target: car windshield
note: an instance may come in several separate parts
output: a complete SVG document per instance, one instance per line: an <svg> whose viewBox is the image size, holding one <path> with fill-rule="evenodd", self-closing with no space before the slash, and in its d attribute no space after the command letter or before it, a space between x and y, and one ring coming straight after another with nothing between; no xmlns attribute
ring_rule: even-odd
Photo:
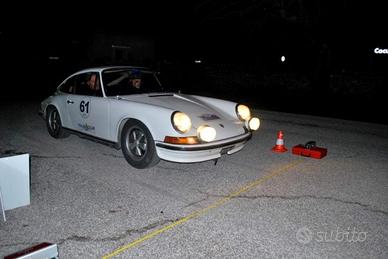
<svg viewBox="0 0 388 259"><path fill-rule="evenodd" d="M155 74L151 71L144 70L132 68L127 68L123 69L105 70L102 74L102 80L106 96L111 96L126 95L146 93L155 92L162 92L163 89L160 83Z"/></svg>

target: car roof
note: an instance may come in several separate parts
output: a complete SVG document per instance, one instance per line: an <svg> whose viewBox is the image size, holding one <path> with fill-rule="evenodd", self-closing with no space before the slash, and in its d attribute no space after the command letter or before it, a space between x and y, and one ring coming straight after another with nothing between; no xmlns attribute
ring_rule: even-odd
<svg viewBox="0 0 388 259"><path fill-rule="evenodd" d="M72 74L72 75L81 74L79 73L97 72L102 72L106 70L126 69L133 69L146 70L150 70L150 69L146 67L136 66L102 66L104 67L100 67L88 68L80 70Z"/></svg>

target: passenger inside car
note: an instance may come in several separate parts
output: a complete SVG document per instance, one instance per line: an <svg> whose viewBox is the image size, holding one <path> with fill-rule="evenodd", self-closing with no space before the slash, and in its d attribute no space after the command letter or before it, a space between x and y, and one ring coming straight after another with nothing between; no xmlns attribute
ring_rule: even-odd
<svg viewBox="0 0 388 259"><path fill-rule="evenodd" d="M134 93L138 92L140 90L142 83L142 79L140 71L136 70L133 70L130 76L129 83Z"/></svg>
<svg viewBox="0 0 388 259"><path fill-rule="evenodd" d="M97 82L97 78L96 74L91 74L87 82L85 83L88 85L89 89L93 91L97 91L98 89L97 90L97 85L96 80Z"/></svg>
<svg viewBox="0 0 388 259"><path fill-rule="evenodd" d="M86 93L87 95L98 96L102 96L101 90L97 74L93 73L87 76L87 80L85 84L86 88Z"/></svg>
<svg viewBox="0 0 388 259"><path fill-rule="evenodd" d="M142 81L141 82L141 78L132 78L134 79L130 79L130 82L133 88L134 87L136 89L140 89Z"/></svg>

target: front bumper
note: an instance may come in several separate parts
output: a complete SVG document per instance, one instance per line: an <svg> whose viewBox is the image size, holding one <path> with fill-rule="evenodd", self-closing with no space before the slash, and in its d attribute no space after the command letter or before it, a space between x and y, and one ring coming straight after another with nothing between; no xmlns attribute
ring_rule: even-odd
<svg viewBox="0 0 388 259"><path fill-rule="evenodd" d="M192 145L182 145L172 144L161 142L156 141L156 147L157 153L160 158L164 160L175 162L188 163L195 162L199 162L216 159L220 157L225 154L232 154L239 151L244 147L246 142L252 137L252 132L248 132L241 135L234 137L222 140L209 143Z"/></svg>

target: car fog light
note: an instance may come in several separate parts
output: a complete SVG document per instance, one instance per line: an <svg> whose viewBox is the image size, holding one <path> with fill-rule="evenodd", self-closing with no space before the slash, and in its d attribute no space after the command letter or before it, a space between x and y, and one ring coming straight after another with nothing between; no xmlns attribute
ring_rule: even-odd
<svg viewBox="0 0 388 259"><path fill-rule="evenodd" d="M260 126L260 120L258 118L254 117L250 119L249 122L249 128L252 130L257 130Z"/></svg>
<svg viewBox="0 0 388 259"><path fill-rule="evenodd" d="M198 135L201 140L207 142L213 141L216 137L216 130L213 128L209 126L205 125L198 128Z"/></svg>

